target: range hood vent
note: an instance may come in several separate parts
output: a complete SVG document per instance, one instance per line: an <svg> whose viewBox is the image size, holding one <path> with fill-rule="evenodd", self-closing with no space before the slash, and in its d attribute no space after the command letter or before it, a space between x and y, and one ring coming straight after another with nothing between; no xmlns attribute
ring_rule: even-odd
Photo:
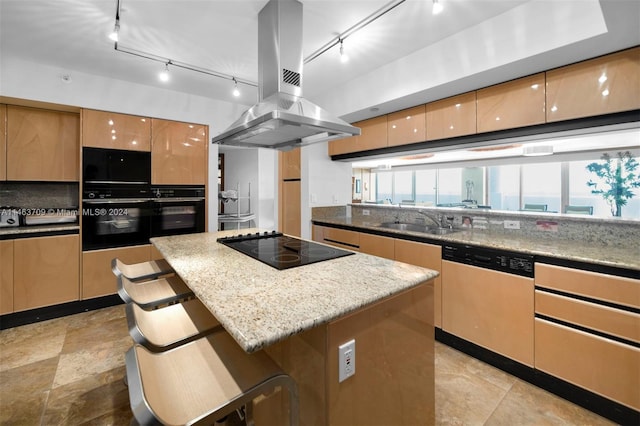
<svg viewBox="0 0 640 426"><path fill-rule="evenodd" d="M212 138L213 143L235 146L272 148L284 150L306 145L360 134L360 129L349 124L302 97L303 67L302 36L302 4L297 0L270 0L260 12L258 19L258 28L259 102L243 113L229 128L219 135Z"/></svg>

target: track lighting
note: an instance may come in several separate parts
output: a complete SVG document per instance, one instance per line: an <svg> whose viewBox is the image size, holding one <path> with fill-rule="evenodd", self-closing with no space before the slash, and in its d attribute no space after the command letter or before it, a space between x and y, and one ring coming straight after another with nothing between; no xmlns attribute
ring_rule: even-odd
<svg viewBox="0 0 640 426"><path fill-rule="evenodd" d="M159 74L159 77L160 81L165 82L169 81L170 75L169 77L169 72L168 67L169 63L168 61L165 65L165 69Z"/></svg>
<svg viewBox="0 0 640 426"><path fill-rule="evenodd" d="M348 62L349 59L347 54L345 52L343 43L344 39L341 39L339 40L340 44L340 59L342 63L344 63Z"/></svg>
<svg viewBox="0 0 640 426"><path fill-rule="evenodd" d="M116 20L116 22L114 28L112 32L109 36L110 39L115 42L118 42L118 38L120 27L119 20Z"/></svg>
<svg viewBox="0 0 640 426"><path fill-rule="evenodd" d="M436 15L442 12L443 8L442 4L438 1L440 0L431 0L433 1L432 12L433 15Z"/></svg>
<svg viewBox="0 0 640 426"><path fill-rule="evenodd" d="M240 96L240 92L238 88L238 83L235 77L232 78L232 79L234 83L234 88L232 93L234 97L238 97Z"/></svg>

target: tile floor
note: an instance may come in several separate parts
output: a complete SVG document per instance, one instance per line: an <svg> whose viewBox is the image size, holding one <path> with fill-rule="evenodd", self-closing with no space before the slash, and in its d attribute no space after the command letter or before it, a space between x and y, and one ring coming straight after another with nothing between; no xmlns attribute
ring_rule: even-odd
<svg viewBox="0 0 640 426"><path fill-rule="evenodd" d="M131 344L127 329L124 305L102 309L6 330L0 331L0 425L127 425L131 418L127 390L122 380L125 373L124 354ZM611 423L605 419L442 344L436 343L436 424L443 425L604 425Z"/></svg>

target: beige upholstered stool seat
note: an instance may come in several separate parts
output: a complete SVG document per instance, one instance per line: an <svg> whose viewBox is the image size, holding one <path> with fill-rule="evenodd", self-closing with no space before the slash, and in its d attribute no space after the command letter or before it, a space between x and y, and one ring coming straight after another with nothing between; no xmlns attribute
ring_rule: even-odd
<svg viewBox="0 0 640 426"><path fill-rule="evenodd" d="M117 277L118 289L118 294L125 303L134 303L144 309L154 309L166 305L186 300L193 297L193 293L179 277L174 275L164 278L159 278L155 280L138 282L133 282L122 276Z"/></svg>
<svg viewBox="0 0 640 426"><path fill-rule="evenodd" d="M298 397L296 385L292 378L283 372L271 358L262 351L250 354L241 349L228 333L214 333L207 336L167 351L154 354L142 346L136 344L126 353L126 367L131 407L136 420L141 424L160 423L170 425L211 424L245 405L250 414L253 399L280 386L289 390L289 424L298 425Z"/></svg>
<svg viewBox="0 0 640 426"><path fill-rule="evenodd" d="M156 279L162 276L174 273L173 268L163 259L133 264L125 264L117 258L112 259L112 270L115 275L118 276L122 275L131 281L138 281L152 279Z"/></svg>
<svg viewBox="0 0 640 426"><path fill-rule="evenodd" d="M126 315L130 334L134 341L144 346L152 352L158 352L165 351L197 339L210 333L224 330L220 324L207 308L197 299L192 299L182 303L170 305L156 310L145 310L133 303L126 304Z"/></svg>

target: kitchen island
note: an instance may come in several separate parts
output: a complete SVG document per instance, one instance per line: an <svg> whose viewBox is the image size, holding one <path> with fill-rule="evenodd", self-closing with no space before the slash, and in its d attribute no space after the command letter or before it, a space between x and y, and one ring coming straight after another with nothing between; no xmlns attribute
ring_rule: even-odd
<svg viewBox="0 0 640 426"><path fill-rule="evenodd" d="M434 423L433 280L437 275L435 271L359 253L353 255L285 270L277 270L217 242L217 238L234 234L239 231L222 232L153 238L152 243L242 348L249 353L263 349L299 384L301 424L430 424ZM355 338L356 373L342 382L338 382L338 346ZM257 424L284 424L273 404L279 405L287 403L278 393L258 403L255 413ZM258 232L254 229L241 232Z"/></svg>

